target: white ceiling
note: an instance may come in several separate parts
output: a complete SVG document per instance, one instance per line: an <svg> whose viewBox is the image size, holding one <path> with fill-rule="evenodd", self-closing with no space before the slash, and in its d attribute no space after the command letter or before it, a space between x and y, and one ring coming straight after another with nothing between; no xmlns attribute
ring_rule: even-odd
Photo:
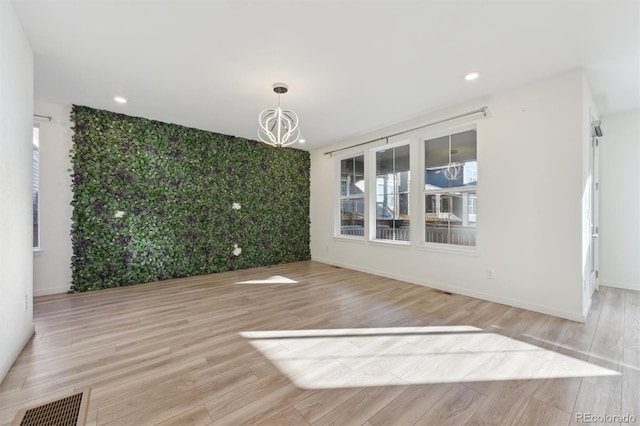
<svg viewBox="0 0 640 426"><path fill-rule="evenodd" d="M38 100L85 105L256 140L257 116L262 109L274 107L277 101L271 84L282 81L289 84L290 92L282 97L282 106L298 112L307 144L299 148L311 149L481 96L488 95L578 67L585 68L601 113L610 113L640 107L640 10L638 0L505 0L501 1L313 0L12 0L35 53L35 95ZM481 74L475 82L466 82L463 77L474 70ZM124 106L112 101L115 94L128 98Z"/></svg>

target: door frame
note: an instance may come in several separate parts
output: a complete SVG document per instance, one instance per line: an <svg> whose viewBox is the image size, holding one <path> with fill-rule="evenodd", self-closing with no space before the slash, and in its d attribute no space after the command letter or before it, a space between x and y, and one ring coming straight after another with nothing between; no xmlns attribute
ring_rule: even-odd
<svg viewBox="0 0 640 426"><path fill-rule="evenodd" d="M589 216L590 228L589 267L590 274L589 275L589 291L591 296L599 287L599 138L591 128L590 168L591 183L590 194L590 212Z"/></svg>

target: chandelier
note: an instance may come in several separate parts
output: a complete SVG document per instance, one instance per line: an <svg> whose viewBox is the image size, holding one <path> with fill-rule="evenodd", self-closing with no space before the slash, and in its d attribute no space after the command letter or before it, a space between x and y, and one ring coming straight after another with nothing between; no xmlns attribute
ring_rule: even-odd
<svg viewBox="0 0 640 426"><path fill-rule="evenodd" d="M460 176L460 174L463 170L463 165L458 162L452 161L452 154L457 153L457 150L452 149L451 135L449 135L448 164L443 171L445 178L450 181L456 181Z"/></svg>
<svg viewBox="0 0 640 426"><path fill-rule="evenodd" d="M287 85L283 83L275 83L273 86L274 93L278 94L278 106L274 109L265 109L259 115L259 124L258 135L261 141L275 147L284 147L289 146L297 142L300 137L300 132L298 126L298 117L292 110L283 110L280 106L280 95L287 93L288 89Z"/></svg>
<svg viewBox="0 0 640 426"><path fill-rule="evenodd" d="M445 169L444 169L443 173L446 179L452 181L458 180L458 179L463 168L461 164L457 162L449 162Z"/></svg>

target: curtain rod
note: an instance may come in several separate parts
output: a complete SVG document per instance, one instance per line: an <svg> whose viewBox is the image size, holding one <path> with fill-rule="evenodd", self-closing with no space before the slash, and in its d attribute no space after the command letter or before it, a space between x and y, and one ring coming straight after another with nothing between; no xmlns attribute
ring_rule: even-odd
<svg viewBox="0 0 640 426"><path fill-rule="evenodd" d="M330 151L325 152L324 155L330 155L337 152L360 146L368 144L377 141L386 139L388 143L388 138L396 136L413 131L427 127L443 123L457 119L481 113L486 117L488 108L486 105L481 108L461 114L419 126L392 134L385 136L373 139L363 142L346 147L337 149Z"/></svg>
<svg viewBox="0 0 640 426"><path fill-rule="evenodd" d="M39 118L47 119L50 123L53 119L53 117L52 116L36 114L33 114L34 117Z"/></svg>

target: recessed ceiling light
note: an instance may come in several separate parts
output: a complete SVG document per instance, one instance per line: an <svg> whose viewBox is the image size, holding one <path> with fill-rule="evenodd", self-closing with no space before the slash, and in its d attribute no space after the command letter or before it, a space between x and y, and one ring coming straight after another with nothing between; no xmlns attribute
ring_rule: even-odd
<svg viewBox="0 0 640 426"><path fill-rule="evenodd" d="M306 142L306 139L302 138L297 141L302 144Z"/></svg>
<svg viewBox="0 0 640 426"><path fill-rule="evenodd" d="M119 96L117 96L113 98L115 101L122 104L127 103L127 99L123 97Z"/></svg>
<svg viewBox="0 0 640 426"><path fill-rule="evenodd" d="M471 73L470 73L465 76L465 80L470 81L477 79L479 76L479 74L475 72Z"/></svg>

